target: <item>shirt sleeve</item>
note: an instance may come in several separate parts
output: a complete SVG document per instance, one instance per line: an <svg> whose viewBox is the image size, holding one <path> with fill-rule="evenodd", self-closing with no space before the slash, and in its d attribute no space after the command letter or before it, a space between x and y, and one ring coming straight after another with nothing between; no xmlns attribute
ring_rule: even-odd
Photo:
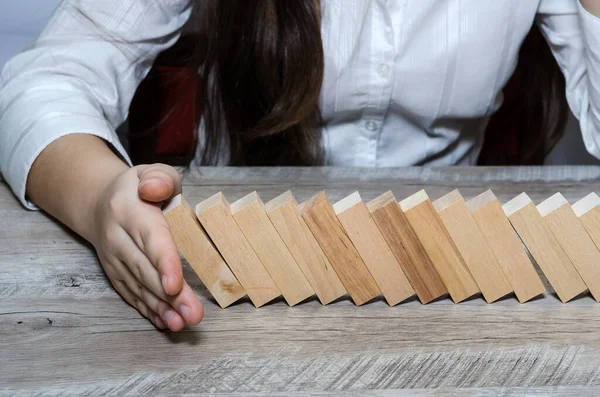
<svg viewBox="0 0 600 397"><path fill-rule="evenodd" d="M73 133L87 133L103 138L128 162L128 157L114 130L127 116L130 103L137 87L148 72L159 53L174 44L191 13L193 0L63 0L39 38L31 47L8 62L0 75L0 171L17 196L25 206L31 209L36 208L25 196L27 176L34 161L43 149L58 138Z"/></svg>
<svg viewBox="0 0 600 397"><path fill-rule="evenodd" d="M579 0L542 0L538 13L538 23L566 79L566 94L569 105L573 113L579 120L584 143L588 152L600 160L600 19L584 9Z"/></svg>

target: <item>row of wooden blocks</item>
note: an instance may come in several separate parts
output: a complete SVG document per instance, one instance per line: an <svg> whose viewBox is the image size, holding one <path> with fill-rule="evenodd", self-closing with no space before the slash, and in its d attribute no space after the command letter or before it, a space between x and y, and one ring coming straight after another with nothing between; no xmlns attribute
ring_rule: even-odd
<svg viewBox="0 0 600 397"><path fill-rule="evenodd" d="M545 288L524 245L563 303L587 291L600 302L600 197L593 193L571 206L559 192L537 206L523 193L502 206L490 189L467 202L456 190L432 203L424 190L398 202L390 191L365 204L357 192L332 205L323 191L300 205L289 191L264 205L256 191L230 205L221 192L199 204L194 211L180 194L163 210L179 250L221 307L226 307L246 295L257 308L282 295L291 307L315 294L324 306L348 293L356 305L361 305L382 294L390 306L402 302L416 294L422 303L428 303L448 293L456 304L480 292L488 304L511 293L522 303L543 293Z"/></svg>

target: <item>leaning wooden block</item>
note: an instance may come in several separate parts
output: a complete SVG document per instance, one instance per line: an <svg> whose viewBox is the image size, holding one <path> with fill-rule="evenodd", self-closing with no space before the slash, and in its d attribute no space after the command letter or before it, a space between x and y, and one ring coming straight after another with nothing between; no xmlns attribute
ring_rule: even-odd
<svg viewBox="0 0 600 397"><path fill-rule="evenodd" d="M336 203L333 207L337 216L345 230L379 287L389 305L393 306L411 297L415 293L393 253L371 217L366 205L362 200L358 191Z"/></svg>
<svg viewBox="0 0 600 397"><path fill-rule="evenodd" d="M468 201L467 205L480 229L513 289L518 300L523 303L543 293L545 288L534 267L521 244L518 237L505 214L501 205L490 189L480 195Z"/></svg>
<svg viewBox="0 0 600 397"><path fill-rule="evenodd" d="M314 292L290 252L287 248L266 214L263 203L256 192L253 192L232 204L231 209L233 217L284 297L288 304L292 306L312 296Z"/></svg>
<svg viewBox="0 0 600 397"><path fill-rule="evenodd" d="M600 249L600 197L595 193L591 193L573 205L573 210L578 217L596 246Z"/></svg>
<svg viewBox="0 0 600 397"><path fill-rule="evenodd" d="M436 299L447 293L447 289L410 224L392 192L390 191L369 202L367 206L373 219L399 263L405 274L420 300L424 304Z"/></svg>
<svg viewBox="0 0 600 397"><path fill-rule="evenodd" d="M568 257L546 224L534 204L526 194L524 192L503 206L504 211L516 231L554 289L562 302L566 302L585 291L586 286Z"/></svg>
<svg viewBox="0 0 600 397"><path fill-rule="evenodd" d="M230 205L221 192L197 205L196 214L202 225L245 290L255 306L259 307L278 297L280 292L253 249L231 215Z"/></svg>
<svg viewBox="0 0 600 397"><path fill-rule="evenodd" d="M346 294L346 290L329 261L302 218L298 209L298 205L291 192L288 191L265 204L265 209L271 222L310 284L323 305L327 304Z"/></svg>
<svg viewBox="0 0 600 397"><path fill-rule="evenodd" d="M179 250L221 307L224 308L235 302L246 294L244 290L200 225L192 209L181 194L171 200L169 204L164 208L163 213L168 223L172 235Z"/></svg>
<svg viewBox="0 0 600 397"><path fill-rule="evenodd" d="M329 260L356 305L361 305L378 296L381 292L371 274L337 218L332 206L324 192L322 192L300 205L300 213Z"/></svg>
<svg viewBox="0 0 600 397"><path fill-rule="evenodd" d="M436 211L424 190L423 190L400 202L401 207L439 274L448 289L450 295L455 303L460 302L479 292L477 285Z"/></svg>
<svg viewBox="0 0 600 397"><path fill-rule="evenodd" d="M546 224L560 244L576 269L596 301L600 301L600 252L577 216L565 198L559 192L537 206L538 209Z"/></svg>
<svg viewBox="0 0 600 397"><path fill-rule="evenodd" d="M457 189L437 200L433 204L446 228L487 302L490 303L512 292L513 290L497 260L473 217L462 196Z"/></svg>

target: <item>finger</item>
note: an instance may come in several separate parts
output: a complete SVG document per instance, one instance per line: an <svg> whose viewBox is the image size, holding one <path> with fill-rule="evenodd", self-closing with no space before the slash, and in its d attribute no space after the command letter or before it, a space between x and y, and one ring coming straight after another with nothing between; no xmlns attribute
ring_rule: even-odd
<svg viewBox="0 0 600 397"><path fill-rule="evenodd" d="M117 279L111 279L113 286L121 296L126 302L137 310L145 317L151 320L157 328L161 329L165 329L167 328L165 324L158 314L154 312L138 297L130 290L124 282Z"/></svg>
<svg viewBox="0 0 600 397"><path fill-rule="evenodd" d="M178 172L172 167L162 164L155 164L142 166L137 167L139 180L138 193L141 199L151 202L159 203L168 200L181 193L182 189L181 184L181 178Z"/></svg>
<svg viewBox="0 0 600 397"><path fill-rule="evenodd" d="M164 291L169 295L173 296L179 294L183 286L183 277L182 266L178 251L165 218L159 209L155 211L145 211L142 213L130 213L131 217L123 227L127 233L131 236L140 249L158 271Z"/></svg>
<svg viewBox="0 0 600 397"><path fill-rule="evenodd" d="M120 240L114 252L114 257L112 262L118 261L123 262L132 275L161 299L166 301L169 296L165 291L160 275L158 271L131 236L126 230L120 228L112 233Z"/></svg>
<svg viewBox="0 0 600 397"><path fill-rule="evenodd" d="M170 296L166 294L161 283L159 273L152 265L146 256L139 249L128 234L123 238L123 242L120 246L121 248L117 253L118 259L134 279L136 283L140 282L155 296L160 300L168 302L185 320L189 325L196 325L202 320L204 313L203 307L193 291L184 280L182 289L176 296ZM151 308L161 315L165 319L162 311L155 307L151 306ZM132 290L137 291L136 287L129 285Z"/></svg>
<svg viewBox="0 0 600 397"><path fill-rule="evenodd" d="M175 310L171 305L164 300L159 298L141 283L131 272L123 262L117 261L119 266L116 270L121 276L121 280L125 283L129 290L135 294L139 298L154 312L157 313L171 331L179 331L185 326L186 322Z"/></svg>
<svg viewBox="0 0 600 397"><path fill-rule="evenodd" d="M186 320L188 324L194 326L199 324L202 320L204 316L204 308L201 302L199 301L191 287L184 280L184 285L181 292L175 298L172 304L175 305Z"/></svg>

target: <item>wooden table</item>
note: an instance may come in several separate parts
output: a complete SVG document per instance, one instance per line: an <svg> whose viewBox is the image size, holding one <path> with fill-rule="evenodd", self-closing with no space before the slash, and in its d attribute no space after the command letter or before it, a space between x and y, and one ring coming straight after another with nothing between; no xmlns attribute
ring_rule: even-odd
<svg viewBox="0 0 600 397"><path fill-rule="evenodd" d="M416 300L389 308L382 299L357 308L348 299L323 307L314 299L291 309L281 300L257 310L246 300L225 310L218 307L186 264L185 276L205 304L207 316L200 326L173 333L156 331L153 326L119 298L106 279L91 247L40 212L25 212L4 184L0 184L0 395L149 394L306 395L323 396L345 394L380 396L487 395L589 395L600 382L600 307L588 295L563 305L552 292L532 302L520 305L513 296L488 306L480 297L457 305L447 299L423 306ZM191 204L222 190L232 202L255 189L266 201L291 188L300 201L324 188L333 202L358 189L366 201L390 189L401 199L425 187L433 200L458 187L467 199L491 187L503 203L525 190L537 204L559 190L571 203L591 192L600 190L600 168L582 167L553 168L427 168L383 169L296 168L253 169L209 168L189 173L184 180L184 193Z"/></svg>

